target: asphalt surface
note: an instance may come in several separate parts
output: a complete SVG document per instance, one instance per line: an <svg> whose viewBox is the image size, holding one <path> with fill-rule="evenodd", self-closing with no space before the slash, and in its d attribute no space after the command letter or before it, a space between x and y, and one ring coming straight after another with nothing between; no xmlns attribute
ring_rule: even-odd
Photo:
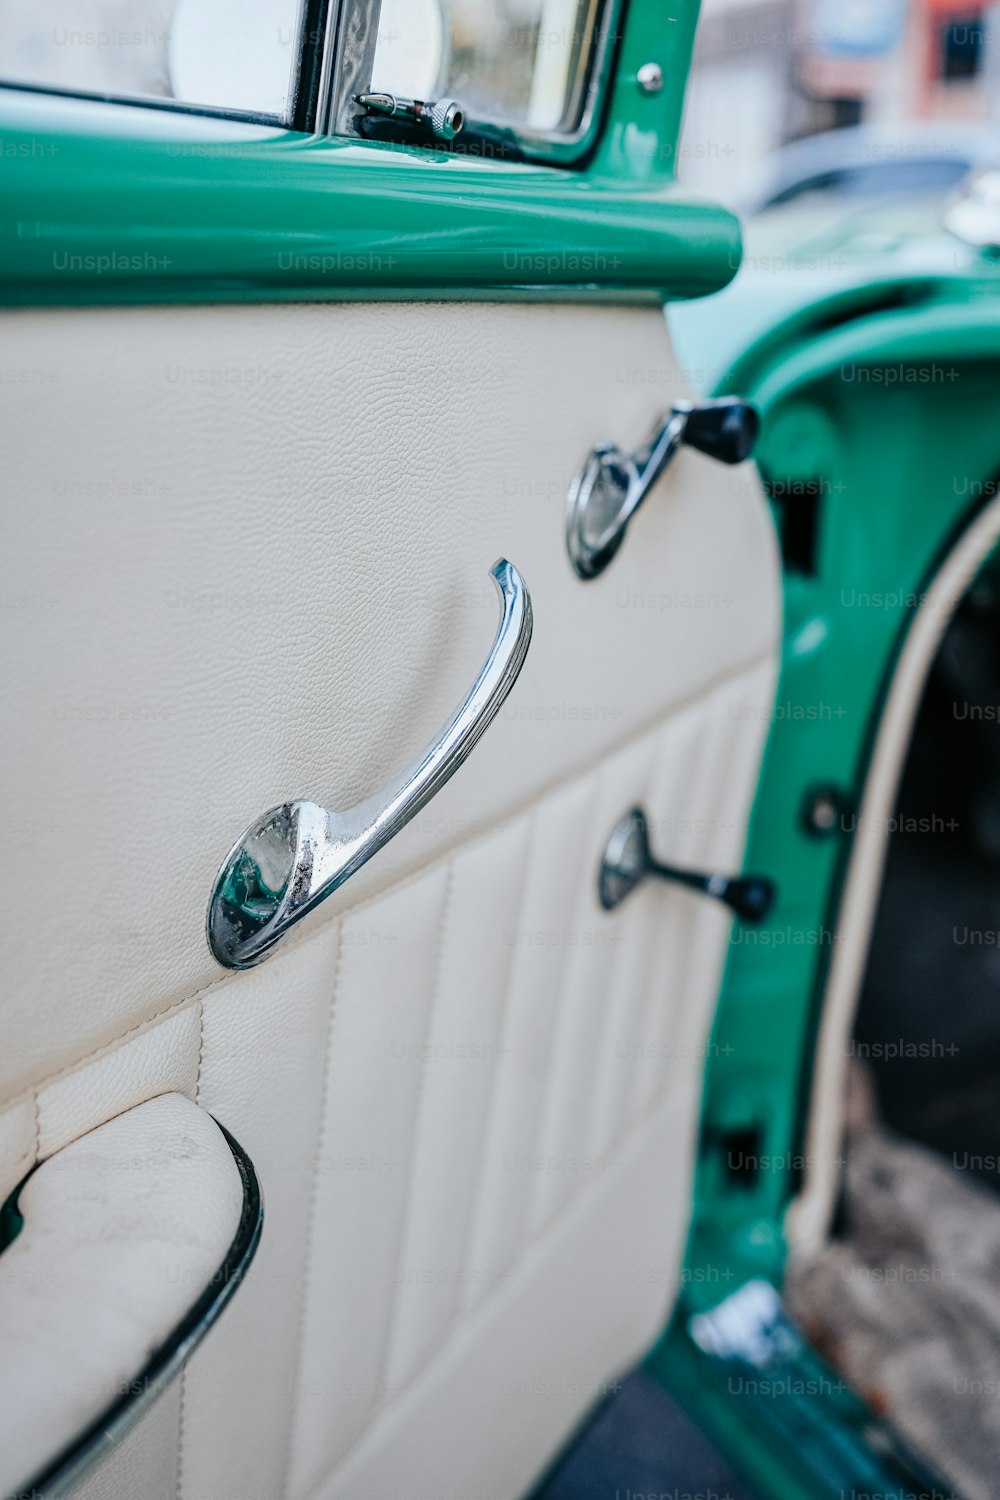
<svg viewBox="0 0 1000 1500"><path fill-rule="evenodd" d="M533 1500L754 1500L756 1498L674 1399L641 1370L625 1379L535 1495Z"/></svg>

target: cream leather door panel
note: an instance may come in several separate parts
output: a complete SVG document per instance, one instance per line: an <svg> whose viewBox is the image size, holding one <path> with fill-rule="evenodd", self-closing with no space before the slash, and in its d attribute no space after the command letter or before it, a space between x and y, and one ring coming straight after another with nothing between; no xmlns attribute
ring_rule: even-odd
<svg viewBox="0 0 1000 1500"><path fill-rule="evenodd" d="M774 689L779 592L771 523L755 475L680 453L604 577L582 585L566 560L563 505L571 476L596 441L638 445L664 406L664 387L622 373L666 369L670 398L685 395L659 308L621 306L291 305L5 312L7 362L54 372L50 386L5 389L4 468L11 496L4 547L26 607L5 610L3 772L14 848L47 853L44 881L17 879L9 890L0 1090L0 1173L9 1192L35 1161L160 1093L186 1094L231 1130L254 1162L266 1202L262 1246L240 1295L188 1368L180 1397L155 1408L88 1495L161 1494L165 1452L184 1500L523 1493L605 1386L654 1340L673 1300L686 1228L704 1052L732 922L724 909L677 888L647 886L612 914L598 908L595 876L609 831L628 806L645 805L659 852L681 866L737 871ZM257 969L237 975L218 968L205 941L205 911L220 861L253 818L290 798L346 807L389 779L434 734L480 666L496 614L487 568L501 554L522 570L534 600L534 641L515 691L463 769L413 821ZM200 378L210 371L257 371L253 381ZM432 348L435 380L418 378Z"/></svg>

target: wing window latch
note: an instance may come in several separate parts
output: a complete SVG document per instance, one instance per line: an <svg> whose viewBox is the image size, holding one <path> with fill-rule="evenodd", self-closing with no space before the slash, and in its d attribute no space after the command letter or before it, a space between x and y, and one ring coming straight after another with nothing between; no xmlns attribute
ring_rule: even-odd
<svg viewBox="0 0 1000 1500"><path fill-rule="evenodd" d="M401 120L426 127L438 138L447 141L455 139L463 130L466 118L464 108L454 99L423 101L395 95L385 91L371 91L354 96L354 102L369 114Z"/></svg>

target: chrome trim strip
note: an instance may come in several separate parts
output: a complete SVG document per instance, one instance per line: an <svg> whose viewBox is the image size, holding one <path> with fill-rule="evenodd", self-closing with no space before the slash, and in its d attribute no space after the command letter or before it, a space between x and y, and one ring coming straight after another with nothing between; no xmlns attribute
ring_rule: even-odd
<svg viewBox="0 0 1000 1500"><path fill-rule="evenodd" d="M316 129L319 134L358 136L355 122L359 108L354 102L355 95L370 89L381 10L381 0L331 0L326 34L317 113Z"/></svg>

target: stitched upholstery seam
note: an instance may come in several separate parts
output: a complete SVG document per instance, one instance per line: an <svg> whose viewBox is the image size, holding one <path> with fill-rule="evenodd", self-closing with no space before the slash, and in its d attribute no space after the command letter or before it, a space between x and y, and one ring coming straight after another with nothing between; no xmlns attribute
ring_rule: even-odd
<svg viewBox="0 0 1000 1500"><path fill-rule="evenodd" d="M293 1398L289 1407L284 1483L282 1493L286 1500L290 1493L295 1449L296 1415L301 1405L300 1399L309 1295L313 1271L319 1190L320 1165L328 1120L336 1010L341 968L343 940L343 927L341 923L338 932L324 1050L325 1060L306 1234L306 1246L299 1306L299 1325L297 1330L293 1368Z"/></svg>
<svg viewBox="0 0 1000 1500"><path fill-rule="evenodd" d="M549 1049L545 1066L545 1080L537 1125L537 1150L544 1160L550 1153L558 1100L555 1090L559 1075L559 1060L565 1049L568 1020L573 1002L570 987L572 964L567 960L562 966L553 1000L554 1013ZM529 1233L526 1244L531 1242L532 1236L561 1214L573 1199L573 1195L558 1204L549 1213L544 1213L544 1195L548 1185L544 1174L538 1174L527 1194L526 1217ZM591 773L594 786L587 821L587 843L598 842L600 834L599 820L603 817L603 791L606 779L606 770L603 762ZM572 910L575 918L583 892L577 894Z"/></svg>
<svg viewBox="0 0 1000 1500"><path fill-rule="evenodd" d="M589 1175L575 1193L524 1242L504 1281L485 1293L481 1301L471 1308L465 1317L449 1326L440 1340L409 1378L399 1384L383 1404L375 1408L367 1424L341 1456L327 1468L300 1500L311 1500L347 1462L368 1436L376 1419L397 1405L407 1391L430 1373L435 1363L444 1355L459 1329L470 1319L484 1316L486 1310L509 1284L513 1276L530 1254L538 1249L552 1234L562 1219L609 1178L610 1166L605 1166ZM618 1149L623 1152L629 1149L656 1115L664 1111L668 1102L673 1113L674 1106L665 1089L663 1095L653 1100L632 1122ZM678 1264L676 1290L680 1290L680 1264ZM683 1237L679 1254L683 1255Z"/></svg>
<svg viewBox="0 0 1000 1500"><path fill-rule="evenodd" d="M39 1095L54 1084L76 1072L85 1066L115 1051L123 1044L155 1026L175 1013L179 1014L225 983L231 976L223 975L189 995L166 1006L67 1065L39 1080L36 1084L23 1089L0 1106L0 1116L34 1094Z"/></svg>
<svg viewBox="0 0 1000 1500"><path fill-rule="evenodd" d="M377 1421L394 1408L408 1390L417 1384L446 1353L448 1348L470 1320L481 1317L535 1251L556 1233L563 1220L607 1181L611 1163L592 1170L567 1199L558 1204L527 1233L509 1264L504 1280L486 1291L480 1301L465 1308L449 1323L409 1377L401 1382L381 1404L373 1409L364 1427L349 1446L322 1474L307 1493L303 1500L311 1500L349 1460L361 1446ZM664 1077L661 1087L656 1089L644 1107L633 1113L627 1112L621 1129L606 1155L624 1156L656 1116L671 1107L671 1078ZM550 1060L557 1052L562 1009L561 1005L550 1040ZM543 1109L538 1124L542 1132L548 1122L548 1111ZM552 1073L548 1070L544 1094L548 1099L552 1083ZM566 994L565 972L559 987L560 1003ZM599 765L592 774L599 782L604 767ZM601 797L595 792L593 801L596 810ZM654 750L654 764L658 758L658 750Z"/></svg>
<svg viewBox="0 0 1000 1500"><path fill-rule="evenodd" d="M205 1008L203 1000L198 1000L199 1020L199 1042L196 1072L194 1100L196 1104L200 1104L204 1055L205 1033Z"/></svg>
<svg viewBox="0 0 1000 1500"><path fill-rule="evenodd" d="M460 1315L452 1319L409 1378L401 1382L381 1405L373 1410L365 1426L349 1447L318 1479L305 1498L309 1500L344 1466L370 1433L376 1421L393 1408L409 1389L417 1384L439 1358L443 1358L454 1339L470 1319L485 1315L485 1311L535 1250L556 1233L563 1220L607 1181L610 1168L609 1164L593 1171L564 1202L557 1205L523 1240L509 1265L505 1281L486 1291L480 1301L463 1309ZM625 1155L651 1121L670 1106L673 1080L665 1075L660 1086L654 1090L644 1107L633 1113L627 1110L620 1129L603 1155L618 1157ZM649 774L651 780L662 747L656 747ZM552 1038L553 1052L557 1050L558 1017ZM691 954L681 970L689 973ZM551 1074L546 1083L546 1095L551 1085ZM599 777L603 768L598 766L594 774ZM561 984L560 997L565 993Z"/></svg>
<svg viewBox="0 0 1000 1500"><path fill-rule="evenodd" d="M375 1392L388 1391L387 1380L395 1328L404 1280L400 1275L412 1215L417 1159L420 1147L420 1121L427 1083L428 1065L428 1052L437 1005L450 911L454 876L454 860L449 856L446 867L445 886L429 990L429 998L413 1117L412 1140L406 1187L406 1196L397 1247L395 1289L389 1310L378 1379L375 1385ZM377 1412L386 1402L376 1399L372 1412Z"/></svg>
<svg viewBox="0 0 1000 1500"><path fill-rule="evenodd" d="M508 809L502 817L490 823L484 822L449 846L433 850L424 862L395 881L365 895L353 903L340 907L323 922L301 928L289 936L284 952L314 940L334 922L359 914L388 896L403 890L476 843L506 830L570 786L600 774L607 764L644 739L656 737L671 720L709 702L720 690L745 678L752 678L764 666L775 668L774 650L770 649L735 668L719 674L694 692L676 701L594 756L591 760L545 783Z"/></svg>
<svg viewBox="0 0 1000 1500"><path fill-rule="evenodd" d="M510 957L496 1033L499 1052L490 1077L490 1089L479 1153L479 1189L475 1192L465 1232L460 1268L463 1277L469 1268L468 1261L477 1240L480 1220L485 1210L485 1187L486 1154L491 1142L500 1089L499 1081L504 1057L503 1043L509 1023L513 977L515 972L517 955L516 936L520 932L529 884L528 874L537 831L536 809L529 812L523 855L519 865L519 888L514 932L515 938ZM465 1302L460 1295L458 1306L444 1331L445 1338L454 1326L464 1318L475 1304ZM471 1288L472 1280L467 1278L463 1284Z"/></svg>
<svg viewBox="0 0 1000 1500"><path fill-rule="evenodd" d="M184 1489L186 1416L187 1400L187 1365L181 1371L179 1385L176 1486L176 1500L182 1500ZM194 1102L199 1105L201 1087L205 1032L204 1021L205 1015L203 1002L198 1000L199 1035L194 1096Z"/></svg>
<svg viewBox="0 0 1000 1500"><path fill-rule="evenodd" d="M598 1037L595 1055L595 1070L590 1089L590 1108L586 1125L585 1154L599 1156L613 1147L613 1140L603 1144L597 1136L597 1130L607 1112L614 1089L613 1068L607 1061L615 1056L614 1037L622 1018L622 1000L621 970L628 955L628 942L621 942L611 957L610 970L604 981L607 1002L597 1022ZM648 807L666 736L661 734L651 742L642 783L641 796L636 797L636 805ZM646 926L650 926L650 919L646 918ZM642 994L649 994L646 986Z"/></svg>
<svg viewBox="0 0 1000 1500"><path fill-rule="evenodd" d="M659 1030L649 1032L662 1013L669 1037L671 1020L666 1004L666 996L674 989L684 998L683 978L684 974L683 955L686 927L683 910L675 907L663 915L652 935L643 971L642 1000L636 1015L636 1042L653 1047L665 1045ZM621 1119L610 1148L616 1151L627 1134L637 1109L641 1113L641 1087L643 1080L643 1055L637 1046L622 1104ZM703 756L706 739L713 739L717 727L713 718L707 728L703 727L691 752L681 750L681 785L697 777L697 767ZM658 775L662 774L664 746L660 743L651 780L654 785ZM691 850L681 843L678 862L683 864L690 858ZM655 1086L649 1097L650 1106L660 1095ZM697 806L697 797L691 792L691 802Z"/></svg>

